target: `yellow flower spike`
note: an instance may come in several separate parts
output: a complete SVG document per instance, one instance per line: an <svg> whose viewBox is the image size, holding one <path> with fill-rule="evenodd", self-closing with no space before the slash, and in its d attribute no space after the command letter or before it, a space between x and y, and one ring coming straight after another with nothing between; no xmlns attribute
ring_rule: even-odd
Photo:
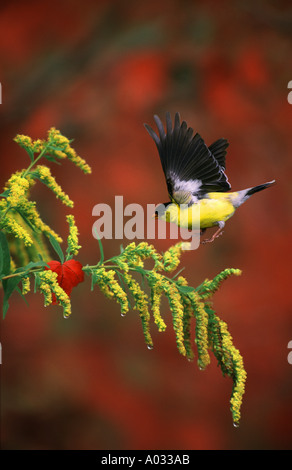
<svg viewBox="0 0 292 470"><path fill-rule="evenodd" d="M77 154L74 149L72 149L69 145L64 151L66 154L68 159L79 168L86 174L90 174L92 172L91 168L86 162L86 161L79 156Z"/></svg>
<svg viewBox="0 0 292 470"><path fill-rule="evenodd" d="M137 252L140 257L144 260L148 258L152 258L155 264L155 265L153 269L154 271L158 270L163 269L162 258L162 256L158 253L153 245L146 242L142 242L138 244L137 248Z"/></svg>
<svg viewBox="0 0 292 470"><path fill-rule="evenodd" d="M219 288L222 282L232 275L238 276L242 273L240 269L228 268L227 268L216 276L213 280L209 280L207 278L200 287L200 295L202 299L207 299L213 295Z"/></svg>
<svg viewBox="0 0 292 470"><path fill-rule="evenodd" d="M166 330L166 325L160 314L160 307L162 294L162 290L155 287L151 290L151 307L154 319L155 324L157 325L159 333L160 332L162 332Z"/></svg>
<svg viewBox="0 0 292 470"><path fill-rule="evenodd" d="M13 234L18 239L22 240L25 246L29 246L32 245L33 241L29 234L20 224L15 221L15 219L9 216L5 216L1 221L2 223L2 227L4 232Z"/></svg>
<svg viewBox="0 0 292 470"><path fill-rule="evenodd" d="M37 153L41 153L39 152L43 151L45 145L45 141L41 140L42 139L38 139L34 141L33 140L32 147L33 152Z"/></svg>
<svg viewBox="0 0 292 470"><path fill-rule="evenodd" d="M112 270L107 270L103 268L97 268L94 272L94 282L98 284L99 287L106 297L110 298L114 298L120 305L121 309L121 314L124 316L129 310L129 305L127 296L125 292L118 282L115 278L115 272Z"/></svg>
<svg viewBox="0 0 292 470"><path fill-rule="evenodd" d="M75 150L71 147L69 139L61 134L61 132L53 127L48 131L48 142L53 145L51 146L58 147L57 149L50 147L50 153L54 156L62 159L66 158L82 170L85 174L89 174L92 172L91 167L87 164L85 160L78 156Z"/></svg>
<svg viewBox="0 0 292 470"><path fill-rule="evenodd" d="M196 332L196 336L195 340L198 352L198 365L201 370L204 370L210 362L210 358L208 350L209 345L208 336L208 326L209 318L207 312L205 311L204 304L201 300L200 296L194 291L189 294L196 320L196 326L195 330Z"/></svg>
<svg viewBox="0 0 292 470"><path fill-rule="evenodd" d="M41 238L41 234L36 232L41 232L45 235L51 234L61 243L63 239L46 224L42 221L38 212L36 208L36 204L34 201L30 201L24 198L18 205L17 209L19 213L12 211L11 214L13 215L14 225L16 222L18 226L20 226L22 231L23 231L22 235L24 236L24 231L26 235L25 239L21 237L24 241L26 246L30 246L35 242L43 247L43 251L45 255L48 253ZM4 231L11 232L10 228L6 227L7 216L3 219L2 226ZM23 219L19 217L19 214L27 220L35 230L35 234L26 223L24 223ZM29 240L29 244L25 240L26 239Z"/></svg>
<svg viewBox="0 0 292 470"><path fill-rule="evenodd" d="M132 266L136 266L143 267L145 259L153 259L155 265L153 270L162 269L163 267L161 261L162 257L155 249L153 245L149 245L148 243L144 242L139 243L137 247L133 241L126 247L121 256L125 260Z"/></svg>
<svg viewBox="0 0 292 470"><path fill-rule="evenodd" d="M52 304L52 297L49 293L49 288L51 293L55 293L56 301L62 306L63 310L63 314L64 318L68 318L71 314L71 304L69 296L65 292L60 286L57 281L57 273L50 270L46 270L38 274L41 281L40 283L39 290L44 294L45 298L45 306Z"/></svg>
<svg viewBox="0 0 292 470"><path fill-rule="evenodd" d="M33 144L32 140L29 136L18 134L14 139L15 142L21 146L32 150L33 148Z"/></svg>
<svg viewBox="0 0 292 470"><path fill-rule="evenodd" d="M12 175L10 179L8 181L5 189L9 189L9 194L7 197L7 202L10 206L11 208L16 207L26 198L26 195L30 185L29 181L25 178L21 177L18 173Z"/></svg>
<svg viewBox="0 0 292 470"><path fill-rule="evenodd" d="M93 279L93 283L99 284L98 285L100 289L106 297L110 299L113 298L114 294L113 293L110 289L108 285L109 282L113 279L114 271L106 271L106 269L102 267L100 268L94 269L92 273Z"/></svg>
<svg viewBox="0 0 292 470"><path fill-rule="evenodd" d="M153 343L152 338L150 334L150 316L148 308L148 298L147 294L142 291L138 282L135 281L132 276L125 272L123 277L135 301L135 307L139 312L142 323L142 327L145 340L148 348L151 349L153 348Z"/></svg>
<svg viewBox="0 0 292 470"><path fill-rule="evenodd" d="M240 410L243 396L245 392L245 384L247 376L242 357L239 352L234 346L232 337L228 330L226 323L221 320L211 309L210 312L210 341L214 354L217 359L223 373L228 375L233 381L233 387L230 402L234 425L238 426L240 418Z"/></svg>
<svg viewBox="0 0 292 470"><path fill-rule="evenodd" d="M40 282L39 286L38 287L39 291L44 295L44 305L45 307L50 305L52 302L52 292L50 286L50 285L45 282Z"/></svg>
<svg viewBox="0 0 292 470"><path fill-rule="evenodd" d="M159 274L154 271L150 271L147 276L151 289L151 293L150 302L155 324L157 325L159 332L165 331L166 325L160 314L160 309L161 299L163 291L162 285L163 281L163 275Z"/></svg>
<svg viewBox="0 0 292 470"><path fill-rule="evenodd" d="M77 255L81 247L82 246L78 244L78 229L75 223L75 219L73 215L68 215L67 214L66 219L69 225L69 235L67 239L67 245L68 245L67 249L67 253L71 255Z"/></svg>
<svg viewBox="0 0 292 470"><path fill-rule="evenodd" d="M175 270L178 266L180 262L180 257L183 250L182 246L184 245L181 242L170 248L164 253L163 258L164 271L169 272Z"/></svg>
<svg viewBox="0 0 292 470"><path fill-rule="evenodd" d="M127 296L125 292L116 280L114 280L110 283L109 287L113 293L114 297L121 307L121 315L124 316L129 310L129 304Z"/></svg>
<svg viewBox="0 0 292 470"><path fill-rule="evenodd" d="M230 401L233 420L235 425L238 425L241 417L240 410L242 403L242 399L245 392L245 384L247 375L244 366L242 357L238 350L234 347L233 343L232 338L228 330L225 322L220 321L220 326L222 338L222 347L225 354L231 357L232 365L232 370L229 375L232 377L234 384Z"/></svg>
<svg viewBox="0 0 292 470"><path fill-rule="evenodd" d="M186 356L186 351L184 343L184 329L183 322L184 310L181 297L178 289L174 284L167 280L164 276L162 279L162 286L164 293L167 297L170 308L173 318L173 326L176 336L176 341L179 352L184 356Z"/></svg>
<svg viewBox="0 0 292 470"><path fill-rule="evenodd" d="M184 327L183 323L184 309L182 304L180 295L176 287L172 286L171 288L167 289L166 294L168 298L170 306L173 316L173 325L176 335L176 341L179 352L184 356L186 356L186 351L184 343Z"/></svg>
<svg viewBox="0 0 292 470"><path fill-rule="evenodd" d="M42 165L38 165L34 171L33 173L50 189L51 189L55 196L59 199L67 206L73 208L74 204L72 200L70 200L69 196L62 190L61 186L57 183L55 179L51 174L50 169L47 167Z"/></svg>
<svg viewBox="0 0 292 470"><path fill-rule="evenodd" d="M181 295L181 298L184 310L183 321L183 327L184 343L186 351L186 356L189 361L192 361L194 358L194 354L192 346L191 335L191 322L194 316L193 312L193 308L190 300L187 295ZM179 276L177 280L177 285L182 286L187 286L188 284L187 280L183 276Z"/></svg>
<svg viewBox="0 0 292 470"><path fill-rule="evenodd" d="M118 267L123 271L128 272L130 268L128 263L123 259L121 255L115 259L115 261Z"/></svg>
<svg viewBox="0 0 292 470"><path fill-rule="evenodd" d="M25 277L24 277L21 279L22 283L22 293L23 295L27 294L30 290L30 280L29 276Z"/></svg>

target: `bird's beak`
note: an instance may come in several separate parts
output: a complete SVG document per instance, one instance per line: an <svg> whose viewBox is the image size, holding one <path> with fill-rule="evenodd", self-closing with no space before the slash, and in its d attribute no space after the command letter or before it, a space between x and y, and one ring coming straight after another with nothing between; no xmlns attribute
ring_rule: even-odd
<svg viewBox="0 0 292 470"><path fill-rule="evenodd" d="M154 213L152 216L152 218L158 219L158 217L157 213Z"/></svg>

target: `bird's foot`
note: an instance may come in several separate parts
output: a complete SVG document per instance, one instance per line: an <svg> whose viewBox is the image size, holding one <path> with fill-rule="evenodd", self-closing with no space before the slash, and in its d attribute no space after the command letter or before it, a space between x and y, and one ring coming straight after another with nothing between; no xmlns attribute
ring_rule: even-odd
<svg viewBox="0 0 292 470"><path fill-rule="evenodd" d="M221 229L217 230L213 235L213 236L208 239L205 239L201 241L201 244L212 243L213 241L224 233Z"/></svg>

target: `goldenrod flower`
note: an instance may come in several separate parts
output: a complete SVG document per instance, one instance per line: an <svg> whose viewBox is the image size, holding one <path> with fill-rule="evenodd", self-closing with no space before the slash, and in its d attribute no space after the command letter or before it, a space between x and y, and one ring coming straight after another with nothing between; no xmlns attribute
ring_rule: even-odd
<svg viewBox="0 0 292 470"><path fill-rule="evenodd" d="M247 375L244 366L243 362L242 357L239 352L239 351L234 349L233 359L235 374L235 381L230 401L234 424L238 425L240 421L241 415L240 411L242 403L243 396L245 392L245 384Z"/></svg>
<svg viewBox="0 0 292 470"><path fill-rule="evenodd" d="M22 175L18 172L14 174L13 174L6 184L5 189L9 189L9 194L7 197L7 202L10 206L11 207L17 207L26 197L27 192L30 186L30 184L29 180L21 176Z"/></svg>
<svg viewBox="0 0 292 470"><path fill-rule="evenodd" d="M44 296L44 305L45 307L50 305L52 302L52 292L51 288L49 284L45 282L41 282L38 287L38 288L40 291Z"/></svg>
<svg viewBox="0 0 292 470"><path fill-rule="evenodd" d="M130 266L135 267L143 267L145 259L153 259L155 263L154 270L163 268L161 261L162 257L155 249L153 245L151 245L146 242L142 242L137 245L133 242L128 244L124 251L119 257L121 259L127 261Z"/></svg>
<svg viewBox="0 0 292 470"><path fill-rule="evenodd" d="M55 296L57 301L63 308L63 315L66 319L71 313L71 305L69 296L66 293L60 286L57 279L59 274L50 270L46 270L38 274L41 281L39 286L39 290L44 294L45 300L45 304L46 306L51 304L53 299L53 293Z"/></svg>
<svg viewBox="0 0 292 470"><path fill-rule="evenodd" d="M156 323L159 332L165 331L166 327L166 325L160 314L160 309L162 293L162 289L160 289L155 286L154 286L151 291L151 307L155 323Z"/></svg>
<svg viewBox="0 0 292 470"><path fill-rule="evenodd" d="M38 139L34 141L33 140L32 147L33 152L38 153L39 153L44 150L45 145L45 141L40 139Z"/></svg>
<svg viewBox="0 0 292 470"><path fill-rule="evenodd" d="M71 255L77 255L81 247L82 246L78 244L78 229L75 223L75 219L73 215L68 215L66 218L69 225L69 235L67 239L67 253Z"/></svg>
<svg viewBox="0 0 292 470"><path fill-rule="evenodd" d="M167 273L168 272L175 270L178 266L180 262L180 257L183 250L183 243L179 243L174 246L169 248L163 255L163 263L164 269Z"/></svg>
<svg viewBox="0 0 292 470"><path fill-rule="evenodd" d="M21 278L22 286L22 293L23 295L27 294L30 290L30 280L29 276L28 276Z"/></svg>
<svg viewBox="0 0 292 470"><path fill-rule="evenodd" d="M119 268L123 271L128 272L130 268L129 265L122 256L119 256L115 258L115 262Z"/></svg>
<svg viewBox="0 0 292 470"><path fill-rule="evenodd" d="M242 399L245 392L245 384L247 375L244 366L242 357L237 349L234 347L232 338L228 330L225 322L219 320L220 325L220 329L222 340L222 347L225 366L228 361L229 374L232 378L234 382L232 393L230 401L234 424L238 424L240 420L240 410L242 403Z"/></svg>
<svg viewBox="0 0 292 470"><path fill-rule="evenodd" d="M189 297L193 308L196 320L196 325L195 330L196 334L195 341L197 347L198 353L198 365L201 370L205 369L210 362L210 357L208 351L208 326L209 318L204 305L199 295L194 291L189 293Z"/></svg>
<svg viewBox="0 0 292 470"><path fill-rule="evenodd" d="M32 238L30 236L26 230L11 217L8 215L6 216L5 216L1 219L2 225L3 230L7 233L11 233L12 234L17 238L23 240L25 246L30 246L33 242Z"/></svg>
<svg viewBox="0 0 292 470"><path fill-rule="evenodd" d="M91 169L84 159L77 155L76 151L71 147L69 139L62 135L59 131L52 127L48 132L48 142L52 144L53 148L50 146L50 153L55 156L59 158L67 158L78 167L85 173L91 173ZM59 147L56 150L55 147Z"/></svg>
<svg viewBox="0 0 292 470"><path fill-rule="evenodd" d="M162 292L164 293L168 300L173 319L173 325L176 336L177 348L182 355L186 355L186 351L184 343L183 323L184 309L179 291L175 283L171 283L166 277L161 274L154 271L150 272L146 275L154 293L154 299L152 299L152 306L155 322L157 324L160 331L165 330L166 326L161 317L158 306L159 306L159 297Z"/></svg>
<svg viewBox="0 0 292 470"><path fill-rule="evenodd" d="M202 299L206 299L212 296L219 288L222 282L232 275L236 275L237 276L241 275L241 270L232 268L227 268L220 273L212 280L210 280L206 279L200 287L199 289L200 295Z"/></svg>
<svg viewBox="0 0 292 470"><path fill-rule="evenodd" d="M163 284L163 289L165 294L168 299L169 305L172 313L173 319L173 326L175 331L176 337L176 341L179 352L184 356L186 355L186 351L184 343L184 326L183 324L184 310L180 294L178 289L175 285L164 279Z"/></svg>
<svg viewBox="0 0 292 470"><path fill-rule="evenodd" d="M188 295L181 295L181 299L184 311L183 320L183 330L184 344L186 352L186 356L190 362L194 359L194 354L192 346L191 333L191 322L194 317L193 307ZM177 286L187 286L188 284L187 280L183 276L179 276L177 280Z"/></svg>
<svg viewBox="0 0 292 470"><path fill-rule="evenodd" d="M71 201L68 195L62 190L61 186L57 183L55 179L51 174L50 169L47 167L42 165L38 165L32 174L37 176L48 188L52 190L52 191L56 196L59 199L66 205L73 208L74 204L72 200Z"/></svg>
<svg viewBox="0 0 292 470"><path fill-rule="evenodd" d="M19 212L25 219L25 220L29 222L36 232L40 232L46 235L50 233L61 243L62 239L57 233L46 224L42 220L38 211L36 208L36 202L23 199L19 204L17 208ZM33 234L30 235L28 228L21 228L26 232L27 236L31 241ZM12 213L15 220L18 216L13 211ZM6 230L5 220L3 223L3 226ZM22 238L24 237L19 237Z"/></svg>
<svg viewBox="0 0 292 470"><path fill-rule="evenodd" d="M64 152L66 153L68 159L78 167L86 174L90 174L92 172L91 168L86 162L86 161L79 156L77 155L76 151L69 146L66 149Z"/></svg>
<svg viewBox="0 0 292 470"><path fill-rule="evenodd" d="M120 304L121 308L121 314L124 315L128 312L129 308L129 304L127 296L125 292L118 282L115 278L115 271L111 270L107 270L102 267L95 270L92 272L93 278L93 282L98 284L99 287L106 297L110 298L114 298Z"/></svg>
<svg viewBox="0 0 292 470"><path fill-rule="evenodd" d="M29 136L18 134L14 139L14 141L20 145L22 147L27 148L32 150L33 146L33 144L32 140Z"/></svg>
<svg viewBox="0 0 292 470"><path fill-rule="evenodd" d="M148 348L153 348L153 342L150 333L150 316L148 308L148 297L146 293L141 289L139 284L132 276L127 273L124 273L123 277L135 301L135 307L139 312L142 323L142 327L146 344L147 344Z"/></svg>
<svg viewBox="0 0 292 470"><path fill-rule="evenodd" d="M151 287L151 298L150 296L151 307L154 319L159 331L165 331L166 325L160 314L160 309L161 299L163 291L163 276L153 270L149 272L147 278L149 283Z"/></svg>

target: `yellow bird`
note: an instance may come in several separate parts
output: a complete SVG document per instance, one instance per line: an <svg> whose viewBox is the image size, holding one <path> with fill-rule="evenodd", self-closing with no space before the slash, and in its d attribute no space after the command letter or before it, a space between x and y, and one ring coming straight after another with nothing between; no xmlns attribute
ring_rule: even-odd
<svg viewBox="0 0 292 470"><path fill-rule="evenodd" d="M218 226L217 230L212 237L203 241L203 243L212 242L221 234L227 220L234 214L235 210L253 194L266 188L275 183L275 180L260 185L235 192L229 192L231 187L225 172L225 159L229 142L225 139L221 138L208 147L197 132L193 137L193 129L187 126L186 121L180 122L180 115L176 112L173 127L170 113L166 113L166 133L160 118L155 115L154 119L158 129L158 135L148 124L144 124L157 147L166 181L170 202L158 205L155 212L155 217L168 222L172 222L181 227L191 229L195 225L200 226L201 233L210 227ZM193 221L193 214L199 214L199 220ZM199 205L199 212L191 210Z"/></svg>

